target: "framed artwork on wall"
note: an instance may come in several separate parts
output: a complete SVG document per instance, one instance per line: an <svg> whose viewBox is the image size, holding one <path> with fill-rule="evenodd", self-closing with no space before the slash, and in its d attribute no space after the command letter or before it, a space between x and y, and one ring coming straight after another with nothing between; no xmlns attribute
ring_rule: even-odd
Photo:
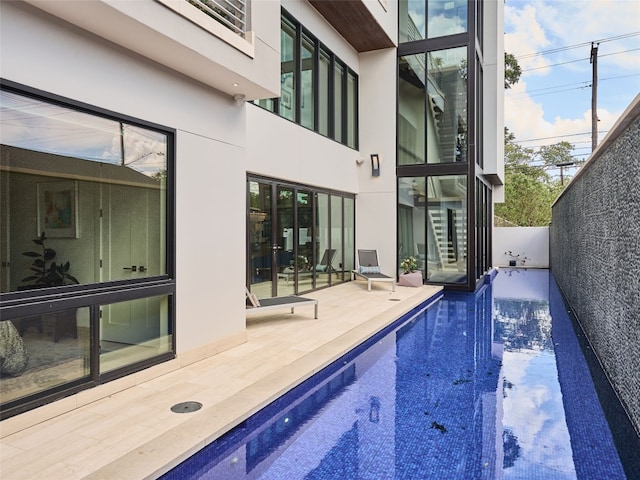
<svg viewBox="0 0 640 480"><path fill-rule="evenodd" d="M48 238L77 238L78 198L78 186L77 181L61 181L57 182L38 183L37 187L38 203L38 226L37 236L44 232Z"/></svg>

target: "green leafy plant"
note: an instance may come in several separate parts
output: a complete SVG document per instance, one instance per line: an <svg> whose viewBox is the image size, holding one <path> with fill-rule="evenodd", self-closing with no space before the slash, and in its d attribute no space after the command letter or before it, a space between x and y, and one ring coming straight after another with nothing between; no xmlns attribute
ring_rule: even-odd
<svg viewBox="0 0 640 480"><path fill-rule="evenodd" d="M24 255L33 259L30 269L34 274L24 278L20 282L30 282L30 285L37 287L48 287L65 285L70 284L78 284L79 282L74 276L69 273L70 267L70 262L60 263L55 262L56 255L56 251L46 247L45 241L47 240L44 231L40 236L32 241L37 245L41 247L41 251L33 251L23 252Z"/></svg>
<svg viewBox="0 0 640 480"><path fill-rule="evenodd" d="M411 273L418 269L418 265L416 259L412 256L403 260L400 264L400 266L403 270L405 274Z"/></svg>

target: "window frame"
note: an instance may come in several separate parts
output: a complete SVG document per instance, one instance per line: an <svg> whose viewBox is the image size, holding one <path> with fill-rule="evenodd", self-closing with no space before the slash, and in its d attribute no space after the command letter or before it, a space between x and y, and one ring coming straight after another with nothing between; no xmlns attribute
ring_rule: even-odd
<svg viewBox="0 0 640 480"><path fill-rule="evenodd" d="M89 376L20 398L2 405L0 420L7 418L85 389L99 385L174 358L176 354L176 311L175 306L176 284L176 209L175 160L177 131L172 128L150 122L24 85L0 77L0 90L8 92L91 115L156 131L166 135L167 141L166 151L167 169L166 189L166 273L150 277L52 287L40 290L29 290L0 293L0 317L7 320L12 318L39 315L70 309L88 307L90 311L91 346L90 350L91 364ZM134 300L163 295L169 296L169 332L171 336L171 351L146 360L130 364L104 374L99 373L99 342L100 306L118 302Z"/></svg>

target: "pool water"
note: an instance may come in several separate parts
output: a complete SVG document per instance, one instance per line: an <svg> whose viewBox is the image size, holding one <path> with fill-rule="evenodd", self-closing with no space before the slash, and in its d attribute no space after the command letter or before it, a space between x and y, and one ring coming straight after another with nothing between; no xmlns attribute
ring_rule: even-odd
<svg viewBox="0 0 640 480"><path fill-rule="evenodd" d="M565 305L551 274L545 270L502 270L492 283L474 294L446 293L441 299L412 312L166 474L163 479L347 480L352 479L623 479L627 478Z"/></svg>

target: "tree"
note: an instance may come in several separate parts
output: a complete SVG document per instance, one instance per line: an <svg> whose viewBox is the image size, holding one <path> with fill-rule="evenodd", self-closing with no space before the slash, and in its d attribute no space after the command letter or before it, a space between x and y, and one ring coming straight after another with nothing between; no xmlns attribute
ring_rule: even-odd
<svg viewBox="0 0 640 480"><path fill-rule="evenodd" d="M515 84L519 81L522 72L516 58L513 54L505 52L505 71L504 88L509 89Z"/></svg>
<svg viewBox="0 0 640 480"><path fill-rule="evenodd" d="M516 143L514 135L505 128L505 203L495 205L495 215L520 226L547 226L551 219L551 205L564 187L558 182L554 181L546 171L545 165L534 164L536 155L533 149L524 147ZM563 146L557 149L562 151Z"/></svg>

